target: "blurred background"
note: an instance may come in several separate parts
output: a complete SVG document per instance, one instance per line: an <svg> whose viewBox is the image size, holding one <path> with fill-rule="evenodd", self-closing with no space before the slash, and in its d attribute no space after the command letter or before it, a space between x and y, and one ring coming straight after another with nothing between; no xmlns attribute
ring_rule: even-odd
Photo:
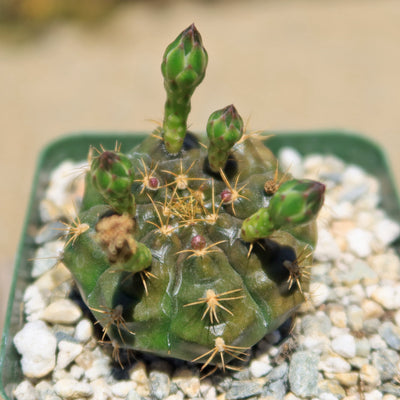
<svg viewBox="0 0 400 400"><path fill-rule="evenodd" d="M165 98L160 70L161 59L165 46L193 21L201 33L209 55L209 64L206 78L193 97L190 121L192 131L204 131L209 113L233 102L243 117L250 118L250 128L273 131L298 129L340 128L364 134L379 143L389 156L396 180L400 184L400 22L400 2L396 0L206 0L200 1L136 0L0 0L0 131L3 144L0 148L1 209L0 248L0 330L2 326L15 254L23 222L38 152L49 142L67 133L87 130L150 131L154 126L148 119L161 120Z"/></svg>

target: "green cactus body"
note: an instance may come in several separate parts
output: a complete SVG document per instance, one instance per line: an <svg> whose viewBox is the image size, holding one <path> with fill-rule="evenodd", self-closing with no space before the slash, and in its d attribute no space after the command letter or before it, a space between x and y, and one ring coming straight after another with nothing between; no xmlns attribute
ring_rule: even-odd
<svg viewBox="0 0 400 400"><path fill-rule="evenodd" d="M178 154L168 153L167 136L151 135L139 145L123 156L118 152L104 152L94 159L86 180L86 189L76 228L66 246L63 261L73 274L84 300L103 327L103 338L107 335L115 346L135 349L185 360L225 366L232 357L242 359L247 348L255 344L267 333L279 327L302 304L310 276L303 272L312 261L311 255L316 243L316 229L315 218L322 204L323 192L321 184L292 180L289 174L278 172L276 159L258 138L242 134L240 123L229 146L223 146L224 159L212 168L209 160L214 134L209 143L205 138L186 133L186 123L181 126L186 135ZM265 182L277 178L281 188L274 194L264 191Z"/></svg>

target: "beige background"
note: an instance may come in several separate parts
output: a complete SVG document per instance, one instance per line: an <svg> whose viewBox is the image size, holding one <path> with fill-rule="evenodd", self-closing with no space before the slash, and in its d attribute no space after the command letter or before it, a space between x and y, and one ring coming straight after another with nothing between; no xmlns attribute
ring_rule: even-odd
<svg viewBox="0 0 400 400"><path fill-rule="evenodd" d="M389 155L397 181L400 182L400 159L398 155L400 127L400 2L396 0L326 0L222 1L216 3L210 0L206 2L168 2L163 5L143 2L121 9L102 27L91 31L74 26L60 25L50 30L47 35L20 46L0 40L0 128L2 143L0 150L1 211L0 245L1 315L5 309L13 261L26 209L30 184L38 151L50 141L68 132L87 130L149 130L154 127L146 119L162 119L164 95L160 70L161 56L166 45L190 23L195 22L202 35L210 57L206 79L194 95L190 119L192 130L203 132L209 113L233 102L244 117L251 116L250 127L254 129L294 129L341 128L364 133L382 145ZM0 329L4 317L0 315Z"/></svg>

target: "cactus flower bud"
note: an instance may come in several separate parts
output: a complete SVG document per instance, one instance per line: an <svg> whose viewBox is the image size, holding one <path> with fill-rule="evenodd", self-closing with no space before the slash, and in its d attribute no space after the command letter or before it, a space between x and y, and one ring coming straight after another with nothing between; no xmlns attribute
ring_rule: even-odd
<svg viewBox="0 0 400 400"><path fill-rule="evenodd" d="M208 60L208 56L206 51L202 44L202 38L193 23L179 35L167 48L164 54L161 68L164 79L164 84L167 94L167 100L165 106L165 113L163 125L163 135L165 147L169 153L178 153L182 147L187 128L187 118L191 108L190 99L195 89L202 81L204 77Z"/></svg>
<svg viewBox="0 0 400 400"><path fill-rule="evenodd" d="M130 192L134 177L134 172L132 164L129 158L125 155L121 153L112 151L105 151L97 157L93 159L90 171L94 187L101 193L107 203L116 211L120 213L127 212L134 215L135 209L135 201L133 196Z"/></svg>
<svg viewBox="0 0 400 400"><path fill-rule="evenodd" d="M280 188L271 199L268 209L272 221L276 229L284 228L290 226L301 225L309 222L316 217L323 204L324 198L325 187L322 183L310 180L292 180L282 183Z"/></svg>
<svg viewBox="0 0 400 400"><path fill-rule="evenodd" d="M242 137L243 131L243 120L233 105L230 105L214 112L210 116L207 125L207 134L210 141L208 149L208 159L210 167L214 172L218 172L222 168L223 170L229 155L229 151L238 140Z"/></svg>

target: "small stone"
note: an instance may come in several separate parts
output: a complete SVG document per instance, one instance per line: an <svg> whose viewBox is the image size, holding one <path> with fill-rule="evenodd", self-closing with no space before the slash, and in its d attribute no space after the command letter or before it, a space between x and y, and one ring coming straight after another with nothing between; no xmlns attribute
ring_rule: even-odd
<svg viewBox="0 0 400 400"><path fill-rule="evenodd" d="M363 384L367 386L370 390L377 387L381 383L381 379L379 373L379 371L373 366L369 364L368 364L361 366L360 375L360 379Z"/></svg>
<svg viewBox="0 0 400 400"><path fill-rule="evenodd" d="M282 380L277 380L266 384L264 387L263 392L263 396L271 397L272 399L277 400L282 400L286 394L287 390L286 382Z"/></svg>
<svg viewBox="0 0 400 400"><path fill-rule="evenodd" d="M268 375L268 381L282 380L286 380L288 374L289 368L288 364L285 362L283 362L283 363L274 368Z"/></svg>
<svg viewBox="0 0 400 400"><path fill-rule="evenodd" d="M272 370L272 366L268 363L257 360L253 360L250 364L249 370L253 377L258 378L266 375Z"/></svg>
<svg viewBox="0 0 400 400"><path fill-rule="evenodd" d="M384 310L381 305L380 305L374 301L369 299L365 299L362 301L362 305L363 319L366 320L374 318L379 318L384 315Z"/></svg>
<svg viewBox="0 0 400 400"><path fill-rule="evenodd" d="M102 377L106 377L110 375L111 371L110 370L110 360L107 358L102 358L98 359L94 359L92 363L90 368L86 369L85 373L85 377L89 380L92 381Z"/></svg>
<svg viewBox="0 0 400 400"><path fill-rule="evenodd" d="M351 366L350 365L347 361L342 358L338 356L329 356L324 359L321 359L318 365L318 368L323 371L330 373L345 373L350 371L351 370Z"/></svg>
<svg viewBox="0 0 400 400"><path fill-rule="evenodd" d="M178 386L184 394L190 398L194 398L198 396L200 391L200 381L199 377L191 376L186 378L180 378L177 382L174 378L174 381Z"/></svg>
<svg viewBox="0 0 400 400"><path fill-rule="evenodd" d="M54 395L57 399L59 397L55 395L53 387L53 384L46 380L41 380L35 387L35 389L37 396L40 400L52 398L53 398Z"/></svg>
<svg viewBox="0 0 400 400"><path fill-rule="evenodd" d="M105 379L101 378L91 381L91 385L93 389L93 400L110 400L112 397L111 389L109 385ZM140 400L142 399L137 399Z"/></svg>
<svg viewBox="0 0 400 400"><path fill-rule="evenodd" d="M400 328L395 326L392 322L388 321L383 323L380 327L378 332L388 345L390 347L394 349L395 350L400 350Z"/></svg>
<svg viewBox="0 0 400 400"><path fill-rule="evenodd" d="M353 331L361 331L363 327L363 312L361 308L357 305L350 305L347 309L347 319L349 328Z"/></svg>
<svg viewBox="0 0 400 400"><path fill-rule="evenodd" d="M346 239L350 250L357 256L361 258L367 257L371 254L372 250L371 244L372 246L373 237L372 233L364 229L359 228L355 228L346 234Z"/></svg>
<svg viewBox="0 0 400 400"><path fill-rule="evenodd" d="M302 397L309 397L317 394L318 374L318 370L317 368L319 357L311 352L305 351L300 351L293 354L290 364L289 371L289 382L291 391L296 395Z"/></svg>
<svg viewBox="0 0 400 400"><path fill-rule="evenodd" d="M15 396L16 400L36 400L36 392L34 387L30 382L25 380L26 381L23 381L14 389L13 394Z"/></svg>
<svg viewBox="0 0 400 400"><path fill-rule="evenodd" d="M356 356L363 357L368 357L370 353L371 349L369 342L369 340L365 337L361 338L356 339Z"/></svg>
<svg viewBox="0 0 400 400"><path fill-rule="evenodd" d="M57 368L61 369L66 367L82 352L83 348L81 344L74 343L66 340L61 340L58 344L59 352L57 358Z"/></svg>
<svg viewBox="0 0 400 400"><path fill-rule="evenodd" d="M170 392L170 381L169 377L166 373L158 371L152 371L149 375L150 386L150 390L152 397L161 400L168 396Z"/></svg>
<svg viewBox="0 0 400 400"><path fill-rule="evenodd" d="M65 243L63 240L57 240L46 243L37 250L34 257L31 275L34 278L38 277L48 271L56 265L60 259L62 255Z"/></svg>
<svg viewBox="0 0 400 400"><path fill-rule="evenodd" d="M43 320L53 324L72 324L76 322L81 318L82 314L82 310L72 301L68 299L60 299L50 304L43 312L41 316Z"/></svg>
<svg viewBox="0 0 400 400"><path fill-rule="evenodd" d="M29 322L24 326L22 330L17 333L14 338L14 343L18 351L22 355L21 364L23 373L26 377L35 378L39 378L44 376L51 372L55 367L57 342L55 336L43 321L37 320L38 321Z"/></svg>
<svg viewBox="0 0 400 400"><path fill-rule="evenodd" d="M393 350L389 349L382 349L376 351L372 353L372 362L374 367L379 371L380 377L383 382L387 381L391 379L398 374L397 362L399 362L400 358L397 352Z"/></svg>
<svg viewBox="0 0 400 400"><path fill-rule="evenodd" d="M374 390L369 392L364 393L364 399L367 400L382 400L383 396L383 394L378 390Z"/></svg>
<svg viewBox="0 0 400 400"><path fill-rule="evenodd" d="M334 339L333 339L331 344L332 346L332 350L338 354L339 355L345 358L351 358L355 356L356 354L356 344L355 340L353 336L349 334L345 334L343 335L338 336Z"/></svg>
<svg viewBox="0 0 400 400"><path fill-rule="evenodd" d="M24 311L27 317L27 321L34 321L39 319L41 312L46 308L47 304L45 297L39 287L33 284L28 286L25 290L23 298L24 304Z"/></svg>
<svg viewBox="0 0 400 400"><path fill-rule="evenodd" d="M143 400L143 397L135 390L130 390L126 398L126 400ZM95 399L97 400L97 398Z"/></svg>
<svg viewBox="0 0 400 400"><path fill-rule="evenodd" d="M301 154L296 150L290 147L283 147L279 152L278 156L279 162L279 166L285 171L290 171L290 174L296 177L300 177L304 175L304 173Z"/></svg>
<svg viewBox="0 0 400 400"><path fill-rule="evenodd" d="M184 399L184 395L181 391L177 391L179 392L172 394L168 396L165 400L182 400Z"/></svg>
<svg viewBox="0 0 400 400"><path fill-rule="evenodd" d="M344 307L340 306L332 306L329 310L329 316L332 323L337 327L342 328L346 328L347 324L347 316Z"/></svg>
<svg viewBox="0 0 400 400"><path fill-rule="evenodd" d="M85 372L85 370L77 365L73 364L70 369L70 373L73 379L79 380L84 376Z"/></svg>
<svg viewBox="0 0 400 400"><path fill-rule="evenodd" d="M63 398L72 399L85 398L89 397L93 395L93 390L90 384L82 382L72 379L62 379L55 383L54 388L56 394Z"/></svg>
<svg viewBox="0 0 400 400"><path fill-rule="evenodd" d="M310 289L309 289L311 301L315 307L318 307L326 302L330 294L330 288L326 285L320 282L312 282L310 285Z"/></svg>
<svg viewBox="0 0 400 400"><path fill-rule="evenodd" d="M400 287L398 286L394 287L385 285L387 286L380 286L375 289L371 295L372 299L381 305L388 310L397 310L400 306Z"/></svg>
<svg viewBox="0 0 400 400"><path fill-rule="evenodd" d="M80 342L85 343L90 340L93 336L93 325L90 320L84 318L78 323L75 329L75 336L74 334L75 339L79 341Z"/></svg>
<svg viewBox="0 0 400 400"><path fill-rule="evenodd" d="M339 373L335 374L335 378L342 386L349 387L356 386L358 381L358 373L356 372L350 372L346 373Z"/></svg>
<svg viewBox="0 0 400 400"><path fill-rule="evenodd" d="M400 260L396 253L391 249L388 250L390 251L386 251L382 254L378 254L373 256L368 260L371 266L377 273L381 279L386 280L397 280L397 278L400 274Z"/></svg>
<svg viewBox="0 0 400 400"><path fill-rule="evenodd" d="M374 334L369 337L369 342L370 346L373 350L386 349L387 347L387 345L383 338L378 334Z"/></svg>
<svg viewBox="0 0 400 400"><path fill-rule="evenodd" d="M316 314L310 315L306 315L302 318L301 323L301 327L303 332L305 336L320 335L329 335L332 325L331 321L326 314L321 312L317 312Z"/></svg>
<svg viewBox="0 0 400 400"><path fill-rule="evenodd" d="M327 230L323 228L318 230L318 240L314 255L315 260L322 262L335 261L339 259L341 254L341 251L339 247L331 233Z"/></svg>
<svg viewBox="0 0 400 400"><path fill-rule="evenodd" d="M127 397L129 392L132 390L136 389L137 385L136 382L130 381L120 381L118 382L113 384L110 388L113 395L119 397L125 398Z"/></svg>
<svg viewBox="0 0 400 400"><path fill-rule="evenodd" d="M244 399L255 396L259 395L262 391L262 387L256 382L252 381L234 381L229 389L226 394L226 399L229 400Z"/></svg>
<svg viewBox="0 0 400 400"><path fill-rule="evenodd" d="M322 395L326 395L328 394L333 396L337 399L342 399L346 394L345 390L343 388L336 380L332 379L324 379L319 381L318 385L320 396L319 394L320 400Z"/></svg>
<svg viewBox="0 0 400 400"><path fill-rule="evenodd" d="M389 245L399 236L400 232L400 227L398 223L390 219L386 218L385 219L378 221L375 226L373 232L374 236L385 246Z"/></svg>
<svg viewBox="0 0 400 400"><path fill-rule="evenodd" d="M394 384L390 382L386 382L378 388L382 391L381 392L386 394L383 398L383 400L388 400L391 398L389 397L394 397L394 400L395 400L400 397L400 387L398 384Z"/></svg>

